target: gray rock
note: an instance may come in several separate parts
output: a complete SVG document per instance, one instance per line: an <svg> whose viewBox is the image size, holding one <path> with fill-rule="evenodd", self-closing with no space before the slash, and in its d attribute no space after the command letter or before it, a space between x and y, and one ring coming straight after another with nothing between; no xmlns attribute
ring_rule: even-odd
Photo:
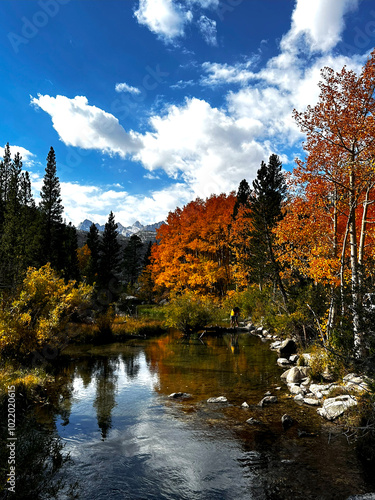
<svg viewBox="0 0 375 500"><path fill-rule="evenodd" d="M292 395L296 395L300 394L304 395L305 394L305 390L297 384L288 384L289 391Z"/></svg>
<svg viewBox="0 0 375 500"><path fill-rule="evenodd" d="M320 404L319 400L312 398L306 397L308 398L304 398L303 401L306 404L312 406L319 406ZM319 408L317 411L319 412Z"/></svg>
<svg viewBox="0 0 375 500"><path fill-rule="evenodd" d="M182 392L179 392L175 393L171 393L168 397L168 398L173 399L183 399L190 398L191 396L191 394Z"/></svg>
<svg viewBox="0 0 375 500"><path fill-rule="evenodd" d="M309 386L311 383L311 379L310 377L306 377L306 378L302 380L301 385L305 387L309 387Z"/></svg>
<svg viewBox="0 0 375 500"><path fill-rule="evenodd" d="M277 364L280 366L284 366L289 365L291 364L289 360L286 358L281 358L281 357L277 359Z"/></svg>
<svg viewBox="0 0 375 500"><path fill-rule="evenodd" d="M278 400L276 396L265 396L258 404L258 406L263 407L269 404L272 404L277 403Z"/></svg>
<svg viewBox="0 0 375 500"><path fill-rule="evenodd" d="M306 378L311 370L309 367L302 367L296 366L292 368L291 368L288 374L287 373L286 382L289 383L298 383L302 382L303 379Z"/></svg>
<svg viewBox="0 0 375 500"><path fill-rule="evenodd" d="M287 357L287 358L291 355L296 354L297 351L297 347L295 343L292 339L286 339L281 345L279 349L278 350L280 357Z"/></svg>
<svg viewBox="0 0 375 500"><path fill-rule="evenodd" d="M343 381L345 381L346 382L345 387L349 389L353 389L358 391L360 392L364 391L368 391L369 389L368 385L363 377L357 375L352 373L344 377Z"/></svg>
<svg viewBox="0 0 375 500"><path fill-rule="evenodd" d="M289 359L290 362L295 363L298 361L299 357L299 355L298 354L294 354L290 356Z"/></svg>
<svg viewBox="0 0 375 500"><path fill-rule="evenodd" d="M246 423L250 424L251 425L260 425L264 424L262 422L257 420L252 417L247 420L246 419Z"/></svg>
<svg viewBox="0 0 375 500"><path fill-rule="evenodd" d="M307 353L303 353L302 356L302 357L304 361L307 365L310 365L312 357L311 354Z"/></svg>
<svg viewBox="0 0 375 500"><path fill-rule="evenodd" d="M286 380L289 373L291 369L289 369L284 372L283 373L280 377L281 379Z"/></svg>
<svg viewBox="0 0 375 500"><path fill-rule="evenodd" d="M294 397L294 401L299 402L303 402L304 400L304 396L302 394L298 394Z"/></svg>
<svg viewBox="0 0 375 500"><path fill-rule="evenodd" d="M249 408L249 406L247 402L243 402L241 406L243 408Z"/></svg>
<svg viewBox="0 0 375 500"><path fill-rule="evenodd" d="M276 350L279 349L282 343L281 341L277 341L273 342L270 346L270 347L272 350Z"/></svg>
<svg viewBox="0 0 375 500"><path fill-rule="evenodd" d="M323 397L324 393L323 391L329 391L333 384L324 384L326 385L320 384L311 384L309 387L310 392L320 399ZM320 394L319 396L317 395Z"/></svg>
<svg viewBox="0 0 375 500"><path fill-rule="evenodd" d="M220 397L212 397L207 400L207 403L226 403L228 401L226 397L222 396L218 396Z"/></svg>
<svg viewBox="0 0 375 500"><path fill-rule="evenodd" d="M284 414L281 419L282 425L284 429L285 430L289 429L293 424L294 422L293 418L289 415L288 414Z"/></svg>
<svg viewBox="0 0 375 500"><path fill-rule="evenodd" d="M347 409L358 404L356 400L353 396L347 395L343 395L333 398L329 398L325 400L322 407L317 410L318 414L329 420L333 420L337 418L343 414Z"/></svg>

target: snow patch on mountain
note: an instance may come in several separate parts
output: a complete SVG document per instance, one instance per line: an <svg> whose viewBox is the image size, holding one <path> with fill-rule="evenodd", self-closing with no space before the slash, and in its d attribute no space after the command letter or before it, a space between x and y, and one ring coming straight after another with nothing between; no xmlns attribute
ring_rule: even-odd
<svg viewBox="0 0 375 500"><path fill-rule="evenodd" d="M144 225L137 220L133 225L129 226L124 226L120 223L117 223L118 227L118 233L124 236L129 237L140 232L144 232L146 231L151 232L155 232L165 222L163 221L149 225ZM78 225L77 229L79 230L89 232L90 228L93 223L91 220L86 219ZM99 232L103 232L106 225L100 225L96 222L95 225L98 229Z"/></svg>

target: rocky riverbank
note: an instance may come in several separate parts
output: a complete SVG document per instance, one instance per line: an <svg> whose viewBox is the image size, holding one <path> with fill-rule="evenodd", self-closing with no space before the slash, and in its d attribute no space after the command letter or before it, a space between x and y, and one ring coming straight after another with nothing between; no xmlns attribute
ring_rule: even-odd
<svg viewBox="0 0 375 500"><path fill-rule="evenodd" d="M369 391L369 380L364 377L354 373L349 373L340 380L333 380L332 374L327 371L321 374L324 383L315 383L312 379L311 374L312 370L310 365L312 360L311 355L306 353L301 354L297 354L297 345L293 339L280 340L262 328L256 328L249 324L248 329L251 334L259 336L262 340L271 341L270 348L278 353L279 356L277 360L278 365L287 369L281 374L281 379L287 386L290 393L297 404L304 404L310 406L316 406L318 414L326 419L331 421L343 415L345 411L352 407L357 405L357 397L363 393ZM331 395L336 393L340 394L331 397Z"/></svg>

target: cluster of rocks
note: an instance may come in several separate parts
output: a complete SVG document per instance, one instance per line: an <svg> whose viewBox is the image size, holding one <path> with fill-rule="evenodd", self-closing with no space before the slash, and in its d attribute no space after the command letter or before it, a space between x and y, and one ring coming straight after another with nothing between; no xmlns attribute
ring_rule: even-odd
<svg viewBox="0 0 375 500"><path fill-rule="evenodd" d="M290 367L280 377L287 385L290 393L294 396L294 400L298 403L313 406L320 406L317 410L318 414L329 420L333 420L342 415L350 407L357 405L357 399L354 394L368 390L368 386L364 378L352 373L344 377L342 384L332 382L332 376L327 372L323 374L323 378L328 383L318 384L312 382L311 375L311 368L308 364L312 357L308 354L302 354L304 366L295 366L300 357L297 353L297 347L295 343L291 338L284 341L277 340L270 345L271 349L277 350L279 355L277 362L280 366ZM335 397L327 397L335 388L344 393Z"/></svg>

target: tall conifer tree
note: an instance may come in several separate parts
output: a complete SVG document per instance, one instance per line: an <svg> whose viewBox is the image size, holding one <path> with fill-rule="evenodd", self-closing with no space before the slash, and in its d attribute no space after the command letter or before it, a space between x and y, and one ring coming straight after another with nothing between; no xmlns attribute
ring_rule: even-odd
<svg viewBox="0 0 375 500"><path fill-rule="evenodd" d="M137 279L141 271L142 267L142 262L141 255L143 247L143 243L141 239L138 235L134 234L130 237L130 240L125 248L123 256L123 264L125 281L133 286Z"/></svg>
<svg viewBox="0 0 375 500"><path fill-rule="evenodd" d="M43 245L44 253L43 258L44 262L50 262L52 266L56 268L61 262L60 254L61 250L61 241L58 240L61 238L61 229L63 208L62 204L60 183L56 173L56 161L54 149L51 147L47 157L47 164L41 192L41 201L39 206L42 217L43 225Z"/></svg>
<svg viewBox="0 0 375 500"><path fill-rule="evenodd" d="M250 265L252 269L254 277L260 284L269 279L279 287L285 303L288 299L280 276L280 268L275 255L274 240L273 229L282 216L282 205L285 198L287 189L284 176L282 172L282 163L277 155L271 154L268 164L262 162L256 178L253 182L253 191L250 197L250 213L253 229L251 234L252 240L250 251L251 255Z"/></svg>
<svg viewBox="0 0 375 500"><path fill-rule="evenodd" d="M90 227L86 242L87 245L90 250L90 257L87 276L88 283L92 285L93 283L97 281L98 274L99 260L99 232L97 226L93 223Z"/></svg>
<svg viewBox="0 0 375 500"><path fill-rule="evenodd" d="M3 159L0 163L0 230L3 223L5 214L5 209L8 196L8 191L10 178L11 166L11 156L9 143L7 143L4 149Z"/></svg>
<svg viewBox="0 0 375 500"><path fill-rule="evenodd" d="M118 274L120 270L120 264L121 260L120 255L120 246L118 239L117 224L113 212L111 211L108 218L100 244L100 256L98 274L98 281L102 291L108 293L109 300L113 302L117 299L119 292L119 285Z"/></svg>

